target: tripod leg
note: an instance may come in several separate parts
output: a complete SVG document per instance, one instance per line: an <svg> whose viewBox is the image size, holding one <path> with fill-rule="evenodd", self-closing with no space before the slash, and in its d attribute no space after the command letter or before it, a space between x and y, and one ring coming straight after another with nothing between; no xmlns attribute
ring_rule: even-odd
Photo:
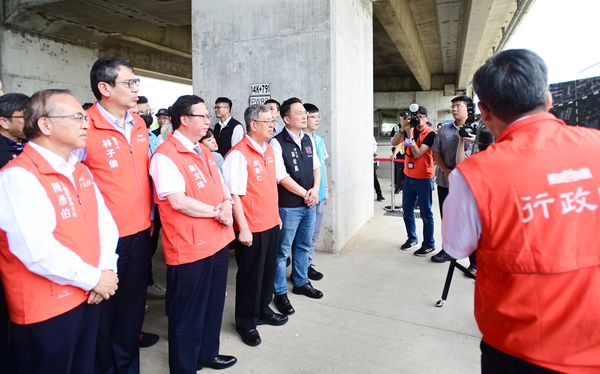
<svg viewBox="0 0 600 374"><path fill-rule="evenodd" d="M450 263L447 274L442 294L441 299L440 299L436 302L436 306L438 307L442 307L447 298L453 275L455 266L456 266L456 260L451 260Z"/></svg>

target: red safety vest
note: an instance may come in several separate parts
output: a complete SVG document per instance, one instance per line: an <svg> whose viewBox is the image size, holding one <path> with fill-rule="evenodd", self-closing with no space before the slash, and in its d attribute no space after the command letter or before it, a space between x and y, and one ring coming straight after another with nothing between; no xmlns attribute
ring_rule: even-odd
<svg viewBox="0 0 600 374"><path fill-rule="evenodd" d="M160 200L155 191L155 200L159 208L163 231L162 241L166 263L170 265L178 265L193 262L211 256L231 242L234 238L233 228L223 225L213 218L198 218L192 217L173 209L168 200ZM171 134L165 142L158 147L153 155L162 154L174 162L185 181L186 187L185 191L186 195L209 205L217 205L225 201L220 173L213 155L205 146L201 145L202 157L190 152Z"/></svg>
<svg viewBox="0 0 600 374"><path fill-rule="evenodd" d="M516 121L503 131L496 144L457 165L467 181L478 205L482 228L477 254L478 268L475 291L475 316L485 342L497 349L538 365L561 372L580 373L600 372L600 235L600 163L599 159L600 131L568 126L548 113L540 113Z"/></svg>
<svg viewBox="0 0 600 374"><path fill-rule="evenodd" d="M404 174L409 177L420 179L432 178L434 175L434 165L431 148L425 154L418 158L414 158L412 150L410 147L406 147L404 162ZM421 146L426 136L433 131L429 126L425 126L423 130L420 132L416 142L417 147ZM411 162L415 165L412 169L407 166Z"/></svg>
<svg viewBox="0 0 600 374"><path fill-rule="evenodd" d="M272 228L279 224L280 220L279 216L277 183L275 169L275 160L272 148L268 143L264 155L254 149L249 139L245 136L242 141L236 144L230 151L236 150L241 152L247 162L247 176L248 174L246 194L240 197L247 222L251 232L255 233L264 231ZM240 229L236 225L236 230Z"/></svg>
<svg viewBox="0 0 600 374"><path fill-rule="evenodd" d="M90 124L87 140L87 153L86 158L83 162L88 166L94 176L95 181L117 225L120 237L131 235L147 229L150 225L151 199L150 181L148 171L149 163L148 159L149 139L145 124L139 116L133 114L135 121L131 134L131 144L126 140L125 136L111 125L100 112L96 102L87 112L90 117Z"/></svg>
<svg viewBox="0 0 600 374"><path fill-rule="evenodd" d="M27 145L19 156L8 164L4 170L14 167L21 167L34 175L39 180L55 210L57 223L53 234L57 241L77 254L88 264L98 267L100 252L100 243L98 225L98 209L92 176L87 168L79 162L75 167L74 175L75 187L69 179L55 171L45 159L33 148ZM0 242L0 268L11 321L17 324L30 324L44 321L69 311L83 303L88 298L84 290L77 287L60 285L29 271L21 261L9 251L5 236Z"/></svg>

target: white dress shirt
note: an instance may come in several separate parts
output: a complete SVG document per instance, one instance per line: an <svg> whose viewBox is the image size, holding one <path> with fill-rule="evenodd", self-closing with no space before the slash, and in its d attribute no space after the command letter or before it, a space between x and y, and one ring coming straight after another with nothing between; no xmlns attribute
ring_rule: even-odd
<svg viewBox="0 0 600 374"><path fill-rule="evenodd" d="M233 150L228 153L223 165L223 177L226 184L230 188L230 193L233 194L242 196L246 194L247 188L247 181L248 177L247 168L247 161L245 156L238 150ZM247 139L249 140L252 147L261 154L263 155L269 145L266 144L262 147L250 137L246 135Z"/></svg>
<svg viewBox="0 0 600 374"><path fill-rule="evenodd" d="M166 200L168 195L181 192L185 192L186 188L185 179L174 162L166 155L159 153L155 153L152 158L150 163L149 172L152 177L157 194L160 200ZM196 154L193 147L205 147L199 143L195 144L176 129L173 133L173 137L182 143L182 144L188 152ZM199 157L204 159L204 155L201 151ZM220 178L222 182L222 176L219 174ZM208 160L204 160L206 163Z"/></svg>
<svg viewBox="0 0 600 374"><path fill-rule="evenodd" d="M444 251L453 258L458 259L466 258L477 249L479 240L481 235L481 222L477 204L470 187L462 174L458 169L454 169L449 176L449 192L447 197L444 201L443 208L442 233Z"/></svg>
<svg viewBox="0 0 600 374"><path fill-rule="evenodd" d="M276 178L278 183L289 175L286 170L282 154L282 149L277 139L271 138L270 144L274 150L276 171ZM317 154L316 146L312 137L309 136L312 145L313 151L313 170L321 167L319 158ZM289 130L285 128L286 129L281 131L287 131L290 136L300 149L302 150L301 141L305 134L301 129L299 137L295 135Z"/></svg>
<svg viewBox="0 0 600 374"><path fill-rule="evenodd" d="M116 272L118 256L115 252L119 236L116 224L105 204L102 196L94 183L98 209L98 225L100 237L100 257L98 267L86 263L78 254L63 245L55 238L53 233L57 225L55 209L40 181L32 173L20 167L12 167L0 173L0 204L2 211L0 218L0 228L6 232L10 251L23 263L28 270L61 285L71 285L88 291L94 288L100 279L101 270L108 269ZM42 155L57 172L65 176L73 183L73 174L77 160L76 155L70 155L68 161L54 153L30 141L29 145Z"/></svg>
<svg viewBox="0 0 600 374"><path fill-rule="evenodd" d="M244 130L243 125L236 125L233 130L231 141L231 147L235 146L238 143L242 140L245 134ZM230 116L229 118L224 121L220 121L219 123L222 131L228 125L232 117Z"/></svg>

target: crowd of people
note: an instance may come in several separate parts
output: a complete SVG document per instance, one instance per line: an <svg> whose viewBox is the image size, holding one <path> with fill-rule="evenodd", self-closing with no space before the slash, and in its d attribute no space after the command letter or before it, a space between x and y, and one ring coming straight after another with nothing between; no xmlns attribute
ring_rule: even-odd
<svg viewBox="0 0 600 374"><path fill-rule="evenodd" d="M234 250L236 263L235 326L242 341L251 347L261 344L259 325L283 326L295 311L288 296L287 266L290 262L292 293L318 299L324 295L310 283L324 277L312 264L325 204L329 201L325 143L317 133L321 122L318 107L295 98L247 106L242 123L231 117L232 101L224 96L215 100L214 109L218 121L212 129L208 104L197 95L185 95L157 113L160 128L152 130L152 111L147 99L139 95L139 81L129 60L102 57L91 67L90 82L96 101L85 110L69 90L45 89L28 96L14 92L0 96L0 207L0 271L3 293L0 297L0 351L3 369L20 373L139 373L139 350L146 334L141 332L147 295L167 298L169 365L171 373L193 373L202 368L224 369L236 364L237 358L220 353L219 345L230 247ZM402 201L407 239L400 247L407 251L418 245L414 210L418 205L423 223L422 245L413 254L426 257L435 251L432 203L435 176L442 219L443 249L431 258L437 262L470 257L472 273L477 272L475 287L475 317L481 332L482 372L600 372L600 333L597 327L600 304L596 296L600 286L600 240L595 228L600 224L600 164L597 159L600 131L568 126L548 112L553 99L548 91L546 64L528 50L509 50L491 56L472 79L483 121L489 131L475 136L464 129L474 102L466 95L452 99L453 123L434 132L428 122L427 108L420 106L412 119L407 112L400 115L401 125L391 144L403 147ZM154 281L150 267L160 231L167 271L166 290ZM469 142L479 145L477 153L470 152ZM272 300L279 313L270 308Z"/></svg>
<svg viewBox="0 0 600 374"><path fill-rule="evenodd" d="M147 98L139 94L139 81L129 60L111 57L98 59L90 70L90 84L97 102L82 106L69 90L45 89L30 96L13 92L0 96L0 204L4 213L0 219L0 271L2 276L0 353L4 371L23 373L139 373L139 348L156 343L158 335L142 331L147 297L165 298L168 321L169 368L172 373L193 373L202 368L225 369L235 364L237 358L218 352L230 247L235 253L236 265L235 325L243 343L253 347L261 343L258 325L282 326L295 311L288 297L287 262L291 262L292 293L318 299L324 295L310 283L324 278L312 263L324 210L329 195L325 162L328 156L324 141L317 133L320 122L319 107L293 97L280 103L272 99L264 105L250 105L244 112L244 125L231 117L232 100L219 96L213 108L218 121L212 129L208 104L197 95L181 95L170 108L160 109L156 115L159 126L153 129L154 115ZM161 232L166 268L166 290L152 276L152 260ZM279 314L269 307L273 300Z"/></svg>

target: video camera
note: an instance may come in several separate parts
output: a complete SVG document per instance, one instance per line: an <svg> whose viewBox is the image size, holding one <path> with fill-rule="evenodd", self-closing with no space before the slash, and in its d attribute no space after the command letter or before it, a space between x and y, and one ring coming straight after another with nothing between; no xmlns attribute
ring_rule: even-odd
<svg viewBox="0 0 600 374"><path fill-rule="evenodd" d="M460 128L459 132L459 136L464 137L471 137L476 135L476 129L473 124L475 121L475 108L473 102L466 104L468 114L467 119L464 125Z"/></svg>

